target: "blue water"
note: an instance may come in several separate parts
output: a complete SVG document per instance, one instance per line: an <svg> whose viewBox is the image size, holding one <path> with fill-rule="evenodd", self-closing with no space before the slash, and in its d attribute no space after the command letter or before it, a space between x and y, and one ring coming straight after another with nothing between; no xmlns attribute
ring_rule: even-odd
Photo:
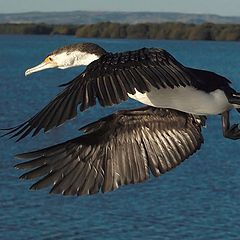
<svg viewBox="0 0 240 240"><path fill-rule="evenodd" d="M31 182L18 180L18 176L22 173L12 167L18 162L14 158L14 154L35 149L64 141L79 135L77 129L81 126L108 114L120 108L131 108L139 105L132 100L118 106L110 108L102 108L98 106L78 115L77 119L66 124L62 127L55 129L48 134L41 134L34 138L28 138L19 143L6 139L0 139L0 239L8 240L17 239L145 239L168 239L221 240L240 239L240 142L223 139L221 132L220 116L209 118L207 129L204 129L205 142L200 151L177 168L159 178L153 178L142 184L125 186L113 192L82 197L67 197L47 194L47 190L35 191L28 191ZM167 49L179 60L189 66L208 69L224 75L233 81L233 87L240 89L240 42L165 41L133 40L112 40L78 39L73 37L51 36L0 36L0 101L0 127L10 127L22 122L37 112L52 98L59 92L57 85L70 80L79 73L80 69L62 70L49 70L24 78L24 72L26 68L36 65L51 51L57 47L68 44L83 41L89 41L98 43L109 51L120 51L145 47L159 47ZM233 114L234 121L240 121L240 115Z"/></svg>

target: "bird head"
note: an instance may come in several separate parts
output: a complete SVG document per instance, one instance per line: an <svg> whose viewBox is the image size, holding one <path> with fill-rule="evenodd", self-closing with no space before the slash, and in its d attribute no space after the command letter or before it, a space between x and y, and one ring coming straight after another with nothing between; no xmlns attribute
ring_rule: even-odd
<svg viewBox="0 0 240 240"><path fill-rule="evenodd" d="M42 63L34 67L27 69L25 73L25 76L32 74L32 73L40 71L51 68L55 68L64 69L72 67L81 66L86 66L92 62L98 59L104 54L107 52L102 48L96 44L92 43L76 43L78 44L74 44L59 48L54 51L47 56Z"/></svg>

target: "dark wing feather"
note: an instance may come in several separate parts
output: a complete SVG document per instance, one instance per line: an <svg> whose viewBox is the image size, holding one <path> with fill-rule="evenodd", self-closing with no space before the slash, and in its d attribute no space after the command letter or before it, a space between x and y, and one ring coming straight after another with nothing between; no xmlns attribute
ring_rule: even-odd
<svg viewBox="0 0 240 240"><path fill-rule="evenodd" d="M65 84L66 88L54 99L37 114L23 124L12 129L5 135L13 134L13 137L20 136L17 140L20 140L34 130L33 135L36 135L43 128L45 132L60 125L66 121L75 117L77 113L77 108L80 104L80 111L83 111L91 106L96 105L96 98L102 106L109 106L119 103L128 99L128 93L135 94L135 89L142 93L150 91L151 85L158 89L168 87L172 88L176 87L196 84L197 80L190 73L189 69L183 66L166 51L162 49L150 49L144 48L139 50L122 53L108 53L102 56L99 60L95 61L88 65L84 72L77 77L68 84Z"/></svg>
<svg viewBox="0 0 240 240"><path fill-rule="evenodd" d="M17 155L18 158L27 159L29 161L16 165L17 168L31 170L19 177L25 179L31 179L41 177L30 189L40 189L48 186L52 186L51 192L64 194L79 195L93 194L99 191L105 192L113 190L120 186L144 181L149 178L150 172L155 176L159 176L175 167L199 149L203 141L201 133L201 127L204 123L204 119L196 116L173 110L165 109L158 109L151 107L146 107L138 109L121 111L101 119L82 128L86 134L72 140L40 150Z"/></svg>
<svg viewBox="0 0 240 240"><path fill-rule="evenodd" d="M230 87L231 81L228 79L216 73L210 71L197 69L192 68L188 68L191 75L193 79L198 79L198 82L200 82L200 84L195 84L197 88L202 90L206 92L210 92L216 90L216 89L220 89L224 91L226 95L232 96L232 94L236 93L236 91Z"/></svg>

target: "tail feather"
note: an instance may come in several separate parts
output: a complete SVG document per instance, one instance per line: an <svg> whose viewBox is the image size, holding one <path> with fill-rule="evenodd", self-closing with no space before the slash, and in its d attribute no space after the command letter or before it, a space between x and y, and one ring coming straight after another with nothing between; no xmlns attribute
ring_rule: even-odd
<svg viewBox="0 0 240 240"><path fill-rule="evenodd" d="M240 108L240 93L236 92L236 93L230 95L232 96L228 96L228 99L229 103L239 105Z"/></svg>
<svg viewBox="0 0 240 240"><path fill-rule="evenodd" d="M240 93L236 92L234 93L229 96L227 96L228 98L229 103L236 105L234 106L236 110L240 113Z"/></svg>

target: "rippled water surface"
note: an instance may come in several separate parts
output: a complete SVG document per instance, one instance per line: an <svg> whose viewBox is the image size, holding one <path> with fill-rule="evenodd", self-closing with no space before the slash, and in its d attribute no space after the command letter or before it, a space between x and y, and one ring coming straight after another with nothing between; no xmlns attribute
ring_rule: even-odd
<svg viewBox="0 0 240 240"><path fill-rule="evenodd" d="M46 135L42 134L34 138L27 138L19 143L6 139L0 139L0 239L94 239L194 239L219 240L240 239L240 142L223 139L221 132L220 118L217 116L209 118L207 127L204 131L205 143L199 152L186 161L179 167L159 178L153 178L143 184L126 186L110 193L84 197L66 197L47 194L47 190L35 191L28 191L31 182L19 181L18 177L21 173L12 167L18 162L14 158L14 154L43 147L69 139L78 135L77 128L121 108L130 108L140 105L131 100L118 106L110 108L102 108L98 106L78 115L77 119L55 129ZM224 75L232 80L234 87L240 89L240 43L234 42L164 41L134 40L111 40L79 39L72 37L50 36L0 36L0 100L0 127L10 127L22 122L40 110L59 90L57 85L69 81L82 70L78 68L67 70L49 70L24 78L25 69L39 63L50 52L57 47L68 44L83 41L89 41L98 43L109 51L120 51L145 47L159 47L167 49L179 60L186 65L194 67L208 69ZM240 116L233 112L234 121L240 121Z"/></svg>

